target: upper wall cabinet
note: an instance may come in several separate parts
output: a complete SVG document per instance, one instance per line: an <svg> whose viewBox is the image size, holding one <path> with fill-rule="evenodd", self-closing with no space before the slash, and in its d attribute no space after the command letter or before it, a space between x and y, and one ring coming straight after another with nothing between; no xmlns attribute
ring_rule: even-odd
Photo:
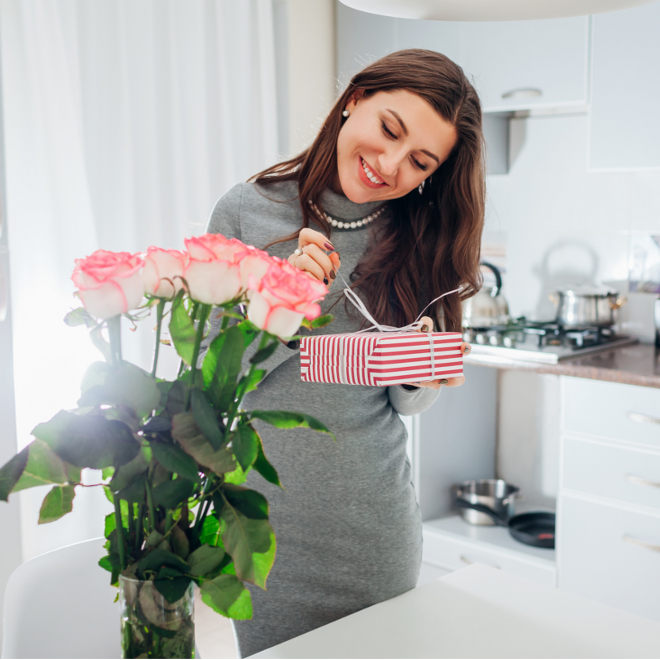
<svg viewBox="0 0 660 660"><path fill-rule="evenodd" d="M593 16L592 94L590 144L590 168L595 169L634 169L660 167L660 70L660 3L655 3L628 10Z"/></svg>
<svg viewBox="0 0 660 660"><path fill-rule="evenodd" d="M587 101L589 19L585 17L537 21L482 23L463 23L398 19L357 12L337 2L337 49L339 78L343 84L366 64L390 52L406 48L425 48L442 52L459 64L474 81L485 111L499 112L540 107L552 107L583 104Z"/></svg>
<svg viewBox="0 0 660 660"><path fill-rule="evenodd" d="M485 111L517 110L540 107L555 107L587 103L589 22L588 16L564 19L510 22L462 23L463 38L461 63L465 71L473 77Z"/></svg>

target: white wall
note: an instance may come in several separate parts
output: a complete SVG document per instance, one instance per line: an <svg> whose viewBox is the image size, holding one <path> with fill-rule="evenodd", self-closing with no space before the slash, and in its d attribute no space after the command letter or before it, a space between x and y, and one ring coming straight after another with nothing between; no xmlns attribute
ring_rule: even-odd
<svg viewBox="0 0 660 660"><path fill-rule="evenodd" d="M616 286L630 300L620 313L620 331L638 336L645 341L653 340L653 294L627 294L627 265L630 235L634 232L660 231L660 171L587 172L588 116L582 115L536 117L511 120L510 136L512 161L509 174L489 177L487 218L485 240L506 244L507 262L504 289L512 314L551 320L555 310L547 295L562 285L591 280ZM558 483L558 383L556 377L516 372L502 372L499 379L500 395L498 475L522 488L529 499L545 505L556 495Z"/></svg>
<svg viewBox="0 0 660 660"><path fill-rule="evenodd" d="M335 20L333 0L287 0L288 80L288 155L295 155L308 146L319 130L336 97L335 48Z"/></svg>

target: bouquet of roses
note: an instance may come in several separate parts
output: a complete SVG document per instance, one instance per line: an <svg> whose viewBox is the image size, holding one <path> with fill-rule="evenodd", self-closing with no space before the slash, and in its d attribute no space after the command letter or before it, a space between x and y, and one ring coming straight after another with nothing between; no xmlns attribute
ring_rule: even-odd
<svg viewBox="0 0 660 660"><path fill-rule="evenodd" d="M291 339L301 325L320 327L332 318L320 316L318 301L327 294L326 286L278 258L231 238L209 234L186 240L186 252L150 247L145 255L99 251L77 262L72 278L83 306L64 318L69 325L86 325L106 361L91 364L84 377L77 409L62 411L33 430L34 440L0 470L0 500L8 501L8 494L35 486L52 484L40 510L39 523L53 522L71 511L83 468L102 469L101 486L115 509L105 520L106 554L98 563L110 572L112 585L124 580L122 599L122 638L125 657L190 657L194 643L192 621L176 607L196 582L206 603L223 616L246 620L252 613L247 581L264 588L275 557L275 538L265 497L241 485L252 468L270 483L281 486L276 469L269 462L252 420L259 420L283 428L305 427L330 434L322 422L302 413L241 409L243 395L257 388L267 372L259 366L274 353L282 338ZM153 368L149 373L122 359L120 321L122 315L134 323L148 317L155 307L157 319ZM171 341L160 337L165 319L181 364L176 380L169 382L156 377L160 345ZM216 338L207 337L212 313L221 324ZM243 353L258 338L258 347L244 369ZM202 357L202 341L209 345Z"/></svg>

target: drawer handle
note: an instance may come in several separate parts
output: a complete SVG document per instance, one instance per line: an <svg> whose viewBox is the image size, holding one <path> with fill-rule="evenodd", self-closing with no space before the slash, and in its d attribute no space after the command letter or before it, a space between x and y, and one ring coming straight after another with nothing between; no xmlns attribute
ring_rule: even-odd
<svg viewBox="0 0 660 660"><path fill-rule="evenodd" d="M632 483L636 485L660 488L660 482L652 481L639 476L628 473L625 475L625 479Z"/></svg>
<svg viewBox="0 0 660 660"><path fill-rule="evenodd" d="M476 562L472 560L463 555L460 555L460 560L466 564L471 565L478 562ZM501 567L493 564L489 564L484 562L479 562L477 563L481 563L496 569L501 569Z"/></svg>
<svg viewBox="0 0 660 660"><path fill-rule="evenodd" d="M625 534L621 537L624 541L638 547L660 553L660 545L645 542Z"/></svg>
<svg viewBox="0 0 660 660"><path fill-rule="evenodd" d="M535 88L520 88L502 94L502 99L522 99L533 98L542 96L542 90Z"/></svg>
<svg viewBox="0 0 660 660"><path fill-rule="evenodd" d="M632 412L628 412L627 416L631 421L639 423L656 424L660 424L660 418L655 417L648 415L640 413Z"/></svg>

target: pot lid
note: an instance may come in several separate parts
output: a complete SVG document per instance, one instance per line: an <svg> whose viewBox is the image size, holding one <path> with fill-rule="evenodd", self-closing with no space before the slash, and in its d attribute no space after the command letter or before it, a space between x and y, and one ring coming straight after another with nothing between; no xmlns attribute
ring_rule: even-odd
<svg viewBox="0 0 660 660"><path fill-rule="evenodd" d="M594 285L577 285L563 288L559 290L559 293L568 296L583 296L600 297L617 296L618 292L610 287Z"/></svg>

